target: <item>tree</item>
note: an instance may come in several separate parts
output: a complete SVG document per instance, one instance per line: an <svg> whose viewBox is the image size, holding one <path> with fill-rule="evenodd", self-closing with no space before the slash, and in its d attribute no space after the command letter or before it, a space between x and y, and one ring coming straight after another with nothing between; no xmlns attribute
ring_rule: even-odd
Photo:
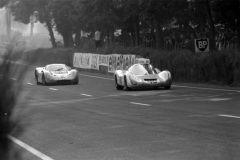
<svg viewBox="0 0 240 160"><path fill-rule="evenodd" d="M140 18L141 12L141 2L138 0L128 0L127 2L126 0L124 12L125 12L125 22L127 22L132 26L128 27L130 28L130 32L132 37L133 43L131 43L135 46L139 46L140 42L140 32L141 28L140 24L141 22ZM124 23L124 25L128 25L125 23Z"/></svg>
<svg viewBox="0 0 240 160"><path fill-rule="evenodd" d="M8 5L10 1L11 0L1 0L0 3L0 8L2 8Z"/></svg>
<svg viewBox="0 0 240 160"><path fill-rule="evenodd" d="M52 13L52 15L54 19L54 23L56 27L56 30L63 36L64 46L67 47L71 47L74 45L73 38L73 28L74 24L73 17L75 10L74 12L73 0L63 0L65 1L59 0L52 0L50 6Z"/></svg>
<svg viewBox="0 0 240 160"><path fill-rule="evenodd" d="M211 11L209 0L205 0L207 10L208 20L210 27L210 44L212 49L215 50L215 42L216 44L215 39L215 28L213 18Z"/></svg>
<svg viewBox="0 0 240 160"><path fill-rule="evenodd" d="M152 24L155 32L156 42L156 48L163 48L164 39L163 28L166 28L167 26L171 28L174 23L172 22L178 22L178 20L180 13L184 12L187 6L187 2L184 0L160 0L162 1L156 0L144 0L143 3L142 7L143 13L143 20L147 22L151 27Z"/></svg>
<svg viewBox="0 0 240 160"><path fill-rule="evenodd" d="M96 0L92 1L86 0L81 0L79 3L82 9L78 9L80 18L83 21L84 25L82 26L84 30L88 31L93 32L98 29L100 29L103 35L107 38L109 43L112 43L114 39L114 31L118 28L119 22L119 16L120 16L119 12L121 9L122 5L120 0Z"/></svg>
<svg viewBox="0 0 240 160"><path fill-rule="evenodd" d="M213 1L213 5L212 7L214 12L215 24L216 24L222 27L223 31L227 34L224 35L224 39L228 40L227 41L235 38L238 37L238 45L240 48L240 1L238 0L215 0ZM227 31L230 31L234 34L231 34L227 33Z"/></svg>
<svg viewBox="0 0 240 160"><path fill-rule="evenodd" d="M33 14L37 12L38 14L38 19L41 23L45 23L49 32L50 38L51 38L51 42L53 47L56 47L55 36L54 38L53 30L51 13L51 9L49 7L49 0L15 0L13 4L12 5L12 12L15 20L26 24L30 23L30 18Z"/></svg>

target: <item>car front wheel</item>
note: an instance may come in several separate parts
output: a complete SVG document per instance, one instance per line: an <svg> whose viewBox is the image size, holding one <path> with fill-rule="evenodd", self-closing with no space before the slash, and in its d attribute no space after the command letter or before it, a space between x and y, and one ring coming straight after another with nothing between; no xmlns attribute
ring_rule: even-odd
<svg viewBox="0 0 240 160"><path fill-rule="evenodd" d="M125 87L120 85L117 83L117 77L115 75L115 85L117 90L121 90Z"/></svg>
<svg viewBox="0 0 240 160"><path fill-rule="evenodd" d="M125 87L128 92L129 90L130 92L131 88L129 88L127 84L127 79L125 75L124 77Z"/></svg>
<svg viewBox="0 0 240 160"><path fill-rule="evenodd" d="M164 87L166 89L170 89L171 87L171 85Z"/></svg>
<svg viewBox="0 0 240 160"><path fill-rule="evenodd" d="M35 71L35 76L36 84L38 85L39 84L38 79L37 71Z"/></svg>
<svg viewBox="0 0 240 160"><path fill-rule="evenodd" d="M42 76L42 83L43 85L47 85L44 74Z"/></svg>

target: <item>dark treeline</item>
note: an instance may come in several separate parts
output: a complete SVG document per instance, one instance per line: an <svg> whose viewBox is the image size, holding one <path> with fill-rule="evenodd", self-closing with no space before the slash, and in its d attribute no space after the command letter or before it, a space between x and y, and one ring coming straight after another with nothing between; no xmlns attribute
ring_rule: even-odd
<svg viewBox="0 0 240 160"><path fill-rule="evenodd" d="M45 23L48 30L53 47L56 47L55 38L53 32L54 28L62 35L65 48L75 45L80 45L81 39L80 30L84 31L88 33L93 34L96 29L100 29L102 33L102 39L106 44L118 43L125 46L139 46L164 49L174 47L182 47L188 41L194 38L208 37L211 41L211 48L215 49L220 43L226 45L233 44L240 47L240 0L5 0L0 2L0 7L7 6L11 8L16 20L25 23L29 23L31 15L35 15L40 22ZM120 35L116 37L116 31L121 31Z"/></svg>

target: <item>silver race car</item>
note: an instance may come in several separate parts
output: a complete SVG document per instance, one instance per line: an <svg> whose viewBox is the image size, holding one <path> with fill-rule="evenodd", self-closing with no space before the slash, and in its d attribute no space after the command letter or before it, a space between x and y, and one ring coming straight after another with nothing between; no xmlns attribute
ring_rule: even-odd
<svg viewBox="0 0 240 160"><path fill-rule="evenodd" d="M37 84L42 83L43 85L52 84L67 84L65 83L74 84L78 84L79 79L78 78L78 71L75 69L70 69L72 68L64 64L50 64L43 67L39 67L35 69L35 76L36 82Z"/></svg>
<svg viewBox="0 0 240 160"><path fill-rule="evenodd" d="M165 87L163 88L168 89L172 88L171 87L172 81L171 73L168 71L161 71L157 68L153 68L151 64L135 64L126 70L116 70L114 75L115 77L115 85L117 90L122 90L125 86L126 90L136 89L153 88Z"/></svg>

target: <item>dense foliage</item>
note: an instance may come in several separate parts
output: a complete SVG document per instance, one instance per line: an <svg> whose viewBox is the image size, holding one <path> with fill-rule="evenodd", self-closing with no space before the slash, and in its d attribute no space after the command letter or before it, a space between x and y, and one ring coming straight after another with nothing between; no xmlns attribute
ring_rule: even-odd
<svg viewBox="0 0 240 160"><path fill-rule="evenodd" d="M75 44L80 46L80 30L93 34L97 28L101 29L104 36L102 37L106 43L119 43L126 46L138 46L160 48L174 47L183 45L192 38L207 37L211 39L212 44L216 44L215 41L220 42L224 42L224 44L240 44L240 4L239 0L5 0L0 2L0 7L6 6L7 2L11 1L11 7L16 20L29 24L30 18L37 10L39 21L45 23L49 31L53 47L56 47L54 36L52 33L52 28L56 29L63 37L64 45L68 47ZM122 32L120 36L114 36L117 30ZM211 47L214 49L215 45Z"/></svg>

